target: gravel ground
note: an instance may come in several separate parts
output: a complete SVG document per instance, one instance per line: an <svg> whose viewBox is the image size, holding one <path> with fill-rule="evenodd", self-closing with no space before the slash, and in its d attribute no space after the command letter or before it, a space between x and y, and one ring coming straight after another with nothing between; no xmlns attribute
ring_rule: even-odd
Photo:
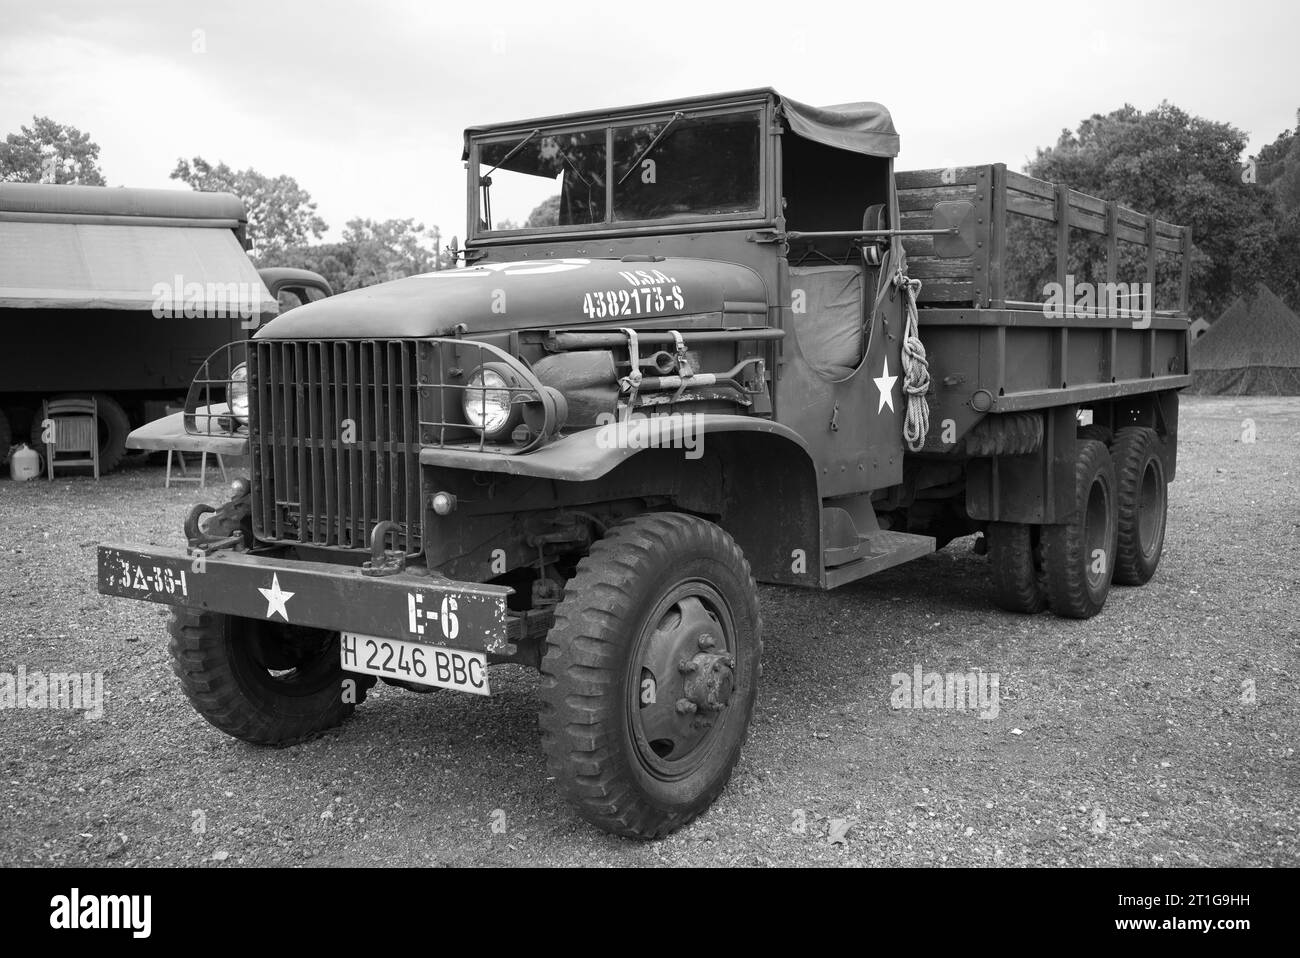
<svg viewBox="0 0 1300 958"><path fill-rule="evenodd" d="M1173 487L1165 555L1156 579L1143 589L1115 588L1102 615L1086 622L998 613L986 598L986 563L964 538L931 557L828 594L762 588L767 643L763 681L751 735L731 785L709 813L663 842L639 844L602 835L573 817L548 781L536 733L537 678L515 666L494 669L492 699L442 692L421 696L380 685L345 727L296 748L261 750L220 735L190 709L168 667L161 607L97 595L94 546L113 539L182 546L181 517L198 496L193 486L163 490L161 467L138 462L106 478L0 485L0 670L103 672L106 704L99 721L68 710L0 710L0 865L646 865L1300 865L1297 733L1300 563L1300 399L1184 398L1180 468ZM1000 677L1000 714L891 708L891 675L983 669ZM1246 418L1255 423L1255 442L1241 442Z"/></svg>

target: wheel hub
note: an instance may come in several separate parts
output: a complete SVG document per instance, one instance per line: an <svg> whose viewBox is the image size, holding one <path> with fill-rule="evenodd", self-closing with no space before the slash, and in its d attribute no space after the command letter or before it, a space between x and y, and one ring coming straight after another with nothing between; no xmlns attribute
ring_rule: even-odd
<svg viewBox="0 0 1300 958"><path fill-rule="evenodd" d="M735 680L734 643L729 640L729 622L713 611L720 605L708 589L685 588L667 598L641 647L639 679L634 713L649 761L678 762L703 744L718 722L732 696Z"/></svg>
<svg viewBox="0 0 1300 958"><path fill-rule="evenodd" d="M732 690L735 661L733 656L702 651L689 660L684 660L678 667L684 676L683 689L684 695L677 703L678 711L683 713L700 712L711 713L721 711L728 703Z"/></svg>

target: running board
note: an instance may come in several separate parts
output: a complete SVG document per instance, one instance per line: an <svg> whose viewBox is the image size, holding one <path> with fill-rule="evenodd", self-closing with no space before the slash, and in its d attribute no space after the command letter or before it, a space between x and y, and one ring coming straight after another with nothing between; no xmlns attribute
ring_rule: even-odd
<svg viewBox="0 0 1300 958"><path fill-rule="evenodd" d="M882 530L864 538L869 540L869 552L859 559L826 570L824 574L824 588L832 589L899 564L935 552L935 538L927 536Z"/></svg>
<svg viewBox="0 0 1300 958"><path fill-rule="evenodd" d="M832 589L899 564L935 552L935 541L933 537L880 529L873 513L859 512L859 523L872 527L861 533L853 519L845 509L829 507L822 511L823 541L829 544L823 549L823 588Z"/></svg>

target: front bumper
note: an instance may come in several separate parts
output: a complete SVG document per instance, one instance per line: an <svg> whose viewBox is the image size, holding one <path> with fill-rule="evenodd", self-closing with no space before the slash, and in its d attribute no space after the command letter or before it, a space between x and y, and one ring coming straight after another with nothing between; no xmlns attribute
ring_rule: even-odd
<svg viewBox="0 0 1300 958"><path fill-rule="evenodd" d="M173 550L159 550L124 544L106 544L98 548L98 592L105 594L217 613L435 645L502 656L512 651L506 603L510 588L449 580L431 573L409 570L386 576L364 576L357 567L220 551L202 557Z"/></svg>

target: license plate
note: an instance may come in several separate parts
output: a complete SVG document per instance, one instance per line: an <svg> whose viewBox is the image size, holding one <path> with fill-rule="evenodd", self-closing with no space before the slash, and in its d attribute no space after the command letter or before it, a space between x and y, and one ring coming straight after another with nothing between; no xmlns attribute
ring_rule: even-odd
<svg viewBox="0 0 1300 958"><path fill-rule="evenodd" d="M486 696L490 694L486 655L476 652L446 648L400 640L343 632L340 641L340 659L343 670Z"/></svg>

